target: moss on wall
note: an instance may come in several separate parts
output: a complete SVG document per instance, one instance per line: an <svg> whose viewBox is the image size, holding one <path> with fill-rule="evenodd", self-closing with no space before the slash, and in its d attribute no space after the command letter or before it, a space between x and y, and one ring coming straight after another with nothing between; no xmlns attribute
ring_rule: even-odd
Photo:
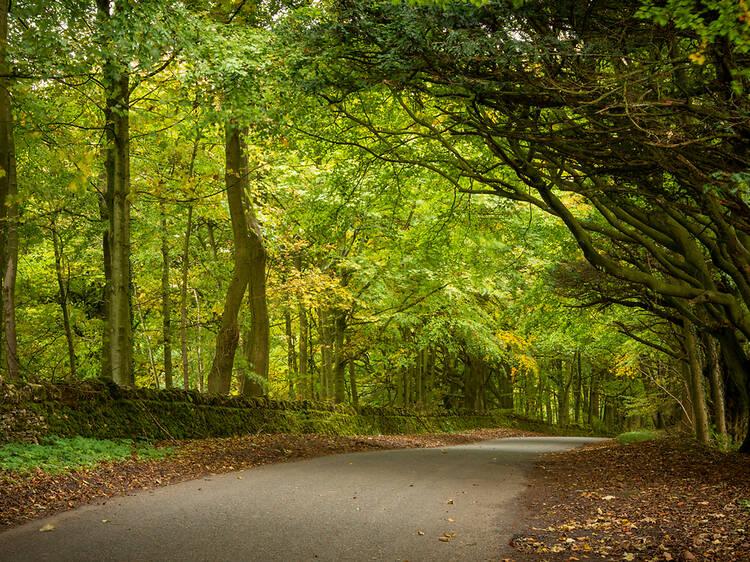
<svg viewBox="0 0 750 562"><path fill-rule="evenodd" d="M255 433L386 434L456 431L478 428L507 427L557 434L559 429L535 420L530 420L508 411L481 413L453 411L419 412L406 409L366 406L356 409L351 406L307 401L276 401L265 398L252 399L234 396L203 395L195 391L138 389L122 388L109 381L92 380L72 385L37 384L29 385L0 384L0 443L14 441L34 441L43 435L77 436L100 438L175 439L228 436ZM586 434L581 428L569 428L566 434Z"/></svg>

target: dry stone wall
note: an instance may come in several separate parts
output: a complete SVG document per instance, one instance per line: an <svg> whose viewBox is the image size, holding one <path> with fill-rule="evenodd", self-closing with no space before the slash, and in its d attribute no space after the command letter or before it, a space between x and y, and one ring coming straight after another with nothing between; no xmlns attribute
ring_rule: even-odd
<svg viewBox="0 0 750 562"><path fill-rule="evenodd" d="M107 380L91 380L76 384L10 384L0 382L0 443L15 442L33 442L46 435L94 437L98 438L173 439L231 436L252 433L276 433L371 434L418 433L465 430L481 427L511 427L556 434L557 428L504 411L479 414L471 412L447 411L425 413L399 408L363 406L357 409L347 405L307 401L284 401L236 396L204 395L195 391L138 389L120 387Z"/></svg>

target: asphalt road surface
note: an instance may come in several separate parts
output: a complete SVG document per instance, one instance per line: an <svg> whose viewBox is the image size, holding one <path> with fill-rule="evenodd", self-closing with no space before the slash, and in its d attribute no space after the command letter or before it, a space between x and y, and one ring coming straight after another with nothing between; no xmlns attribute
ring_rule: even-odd
<svg viewBox="0 0 750 562"><path fill-rule="evenodd" d="M508 438L439 449L409 449L347 454L267 466L195 480L87 506L0 533L0 561L155 560L280 560L384 560L388 561L499 560L513 554L507 542L518 526L518 497L525 487L525 476L539 453L564 450L590 442L591 438Z"/></svg>

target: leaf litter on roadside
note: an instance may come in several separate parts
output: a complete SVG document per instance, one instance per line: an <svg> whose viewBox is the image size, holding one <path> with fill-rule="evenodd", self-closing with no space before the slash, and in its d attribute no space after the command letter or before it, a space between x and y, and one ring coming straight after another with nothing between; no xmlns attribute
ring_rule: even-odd
<svg viewBox="0 0 750 562"><path fill-rule="evenodd" d="M532 559L569 560L571 556L609 560L750 560L750 512L742 509L742 500L750 497L750 459L742 455L722 453L680 440L659 440L622 446L612 441L545 457L538 465L533 476L534 483L526 493L531 529L511 539L519 555L527 554Z"/></svg>

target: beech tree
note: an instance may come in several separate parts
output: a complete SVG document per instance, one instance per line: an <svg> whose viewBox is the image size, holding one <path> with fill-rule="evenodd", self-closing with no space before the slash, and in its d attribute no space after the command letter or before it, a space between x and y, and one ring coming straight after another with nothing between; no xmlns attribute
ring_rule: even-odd
<svg viewBox="0 0 750 562"><path fill-rule="evenodd" d="M541 2L454 4L439 7L341 2L328 14L319 14L299 26L297 35L307 48L296 50L297 77L344 117L327 139L362 146L378 157L426 167L452 181L457 190L492 194L533 205L562 219L591 266L640 289L719 340L733 391L747 408L750 380L744 343L750 335L747 268L747 134L747 30L742 26L705 36L661 13L655 22L638 5ZM366 110L374 100L385 100L409 122L398 129L382 116ZM750 433L741 449L750 452ZM351 134L352 122L361 132Z"/></svg>

